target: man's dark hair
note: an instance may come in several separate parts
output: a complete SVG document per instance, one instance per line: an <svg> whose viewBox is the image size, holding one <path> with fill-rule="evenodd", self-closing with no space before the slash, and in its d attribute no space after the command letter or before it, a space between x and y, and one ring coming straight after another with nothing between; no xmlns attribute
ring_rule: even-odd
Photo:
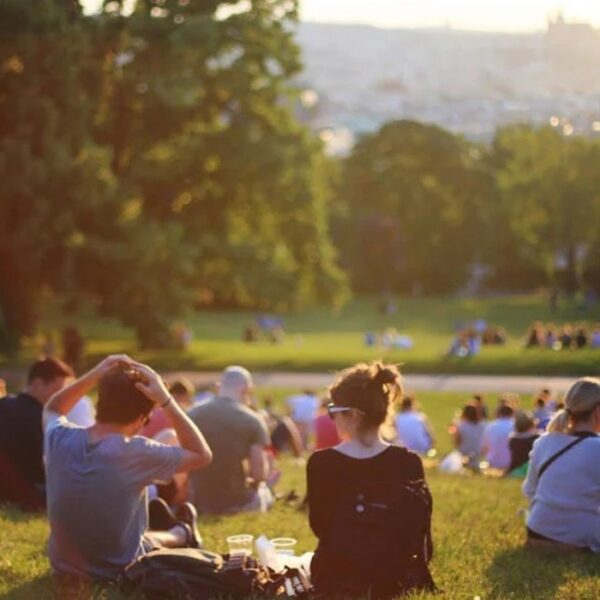
<svg viewBox="0 0 600 600"><path fill-rule="evenodd" d="M463 409L462 418L468 422L477 424L480 419L479 412L475 406L471 404L466 404Z"/></svg>
<svg viewBox="0 0 600 600"><path fill-rule="evenodd" d="M142 392L135 387L134 382L126 373L119 371L101 377L98 388L98 398L96 420L100 423L128 424L141 417L148 416L153 407L153 402Z"/></svg>
<svg viewBox="0 0 600 600"><path fill-rule="evenodd" d="M416 401L415 397L409 394L407 394L402 398L401 403L401 412L406 412L411 411L415 407Z"/></svg>
<svg viewBox="0 0 600 600"><path fill-rule="evenodd" d="M74 377L74 372L67 364L60 360L48 357L48 358L41 359L32 364L29 370L27 380L29 384L35 379L40 379L45 383L49 383L58 378Z"/></svg>
<svg viewBox="0 0 600 600"><path fill-rule="evenodd" d="M500 405L497 410L497 417L499 418L503 418L512 417L514 414L514 410L511 406L507 405Z"/></svg>

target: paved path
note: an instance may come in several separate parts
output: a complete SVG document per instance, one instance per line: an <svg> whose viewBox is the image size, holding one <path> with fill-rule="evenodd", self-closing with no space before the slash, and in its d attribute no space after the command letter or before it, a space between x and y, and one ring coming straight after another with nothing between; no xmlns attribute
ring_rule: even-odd
<svg viewBox="0 0 600 600"><path fill-rule="evenodd" d="M557 393L564 393L576 379L575 377L555 377L487 375L410 375L405 377L405 385L406 389L417 391L451 391L465 393L488 392L513 392L527 394L532 394L544 387L548 387ZM329 373L259 372L254 374L254 381L256 385L283 388L324 388L333 382L333 374ZM218 380L219 372L172 372L169 376L183 375L187 377L196 385L206 385Z"/></svg>

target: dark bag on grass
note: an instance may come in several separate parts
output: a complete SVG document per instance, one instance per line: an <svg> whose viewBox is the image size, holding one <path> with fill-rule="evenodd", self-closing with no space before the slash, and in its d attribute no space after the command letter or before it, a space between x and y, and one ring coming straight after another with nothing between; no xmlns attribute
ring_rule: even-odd
<svg viewBox="0 0 600 600"><path fill-rule="evenodd" d="M161 549L148 553L133 563L125 570L122 581L124 589L141 593L150 600L157 599L213 600L220 597L235 600L245 600L253 596L279 598L287 598L292 596L300 599L309 595L310 587L304 576L297 571L289 569L279 574L275 574L270 570L260 566L250 557L235 557L230 559L228 555L221 555L201 550L185 548L183 549ZM295 593L289 594L292 589Z"/></svg>
<svg viewBox="0 0 600 600"><path fill-rule="evenodd" d="M312 580L318 592L333 595L355 595L368 594L373 598L385 598L420 589L434 591L436 588L428 568L432 552L431 527L432 499L425 481L408 482L371 482L356 487L341 498L334 509L330 529L320 540L319 548L311 564Z"/></svg>

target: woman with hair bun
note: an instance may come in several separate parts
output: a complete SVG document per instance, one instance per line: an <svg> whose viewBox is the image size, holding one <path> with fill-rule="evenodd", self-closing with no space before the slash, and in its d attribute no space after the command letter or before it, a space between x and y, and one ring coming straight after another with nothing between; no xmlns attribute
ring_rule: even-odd
<svg viewBox="0 0 600 600"><path fill-rule="evenodd" d="M312 578L317 592L329 598L340 596L367 596L371 598L390 598L412 589L434 587L427 566L432 550L430 533L431 497L425 483L422 462L418 455L404 448L394 446L385 441L383 431L388 426L393 433L393 404L402 394L401 376L396 367L378 362L367 364L362 363L343 371L329 390L331 401L328 406L329 415L334 420L341 442L335 447L315 452L309 459L307 467L307 496L310 526L319 541L311 566Z"/></svg>
<svg viewBox="0 0 600 600"><path fill-rule="evenodd" d="M574 383L565 396L565 409L559 411L550 422L546 433L533 444L528 474L523 486L523 491L530 501L530 506L527 524L528 544L535 546L550 545L553 541L571 549L585 549L600 553L600 440L600 378L583 378Z"/></svg>

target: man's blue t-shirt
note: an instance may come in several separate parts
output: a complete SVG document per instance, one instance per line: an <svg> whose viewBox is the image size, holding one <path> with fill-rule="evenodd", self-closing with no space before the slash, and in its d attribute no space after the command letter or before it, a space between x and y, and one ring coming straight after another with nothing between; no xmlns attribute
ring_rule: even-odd
<svg viewBox="0 0 600 600"><path fill-rule="evenodd" d="M101 579L114 579L130 563L144 553L144 534L148 525L146 488L150 483L170 481L182 460L183 452L179 447L166 446L140 436L128 438L117 433L95 443L89 441L88 430L70 424L63 416L46 426L45 453L48 515L50 523L49 557L53 571Z"/></svg>

